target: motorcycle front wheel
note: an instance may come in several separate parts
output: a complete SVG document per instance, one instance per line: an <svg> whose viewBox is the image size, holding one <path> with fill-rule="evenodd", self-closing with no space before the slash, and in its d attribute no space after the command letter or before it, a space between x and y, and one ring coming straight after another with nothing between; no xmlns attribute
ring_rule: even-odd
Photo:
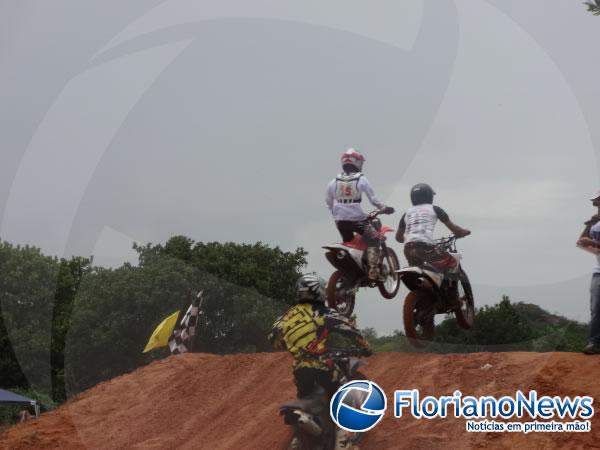
<svg viewBox="0 0 600 450"><path fill-rule="evenodd" d="M353 282L346 277L342 271L338 270L333 272L329 279L326 290L328 306L333 309L335 309L341 314L347 317L351 317L355 304L355 287Z"/></svg>
<svg viewBox="0 0 600 450"><path fill-rule="evenodd" d="M434 335L434 315L431 295L424 291L420 290L410 291L405 298L403 312L403 316L405 332L410 342L414 347L421 348L428 346Z"/></svg>
<svg viewBox="0 0 600 450"><path fill-rule="evenodd" d="M400 287L400 279L399 275L396 271L400 269L399 259L393 249L386 247L383 250L382 269L382 273L386 280L378 284L378 288L382 296L387 299L391 299L395 297Z"/></svg>
<svg viewBox="0 0 600 450"><path fill-rule="evenodd" d="M473 328L475 312L473 295L470 283L465 272L461 269L459 274L458 293L459 307L456 308L455 315L459 326L465 329Z"/></svg>
<svg viewBox="0 0 600 450"><path fill-rule="evenodd" d="M332 443L326 442L320 442L316 437L309 436L304 433L298 431L294 435L287 447L287 450L329 450L333 448Z"/></svg>

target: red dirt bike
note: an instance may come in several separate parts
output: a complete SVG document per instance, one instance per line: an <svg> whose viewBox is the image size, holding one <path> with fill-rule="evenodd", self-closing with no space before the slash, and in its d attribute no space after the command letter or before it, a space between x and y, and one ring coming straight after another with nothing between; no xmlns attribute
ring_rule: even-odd
<svg viewBox="0 0 600 450"><path fill-rule="evenodd" d="M420 266L407 267L399 271L399 275L406 286L410 291L405 299L403 311L405 332L411 344L416 347L427 347L433 338L435 327L434 318L436 314L454 314L460 327L468 330L473 326L475 312L473 295L470 283L467 275L460 264L461 256L456 249L456 236L450 236L436 241L436 246L449 254L447 260L434 263L425 262Z"/></svg>
<svg viewBox="0 0 600 450"><path fill-rule="evenodd" d="M373 281L368 278L368 268L366 260L366 253L367 245L360 234L355 234L353 241L325 246L323 248L328 250L325 255L328 260L337 270L330 276L327 287L327 296L328 306L338 311L349 318L354 310L356 293L360 287L377 287L384 298L391 299L395 297L400 287L400 278L397 272L400 268L398 257L393 250L386 245L386 234L395 230L382 224L377 215L384 214L389 214L393 212L393 208L384 208L371 212L367 217L366 222L376 230L380 244L379 270L384 281Z"/></svg>

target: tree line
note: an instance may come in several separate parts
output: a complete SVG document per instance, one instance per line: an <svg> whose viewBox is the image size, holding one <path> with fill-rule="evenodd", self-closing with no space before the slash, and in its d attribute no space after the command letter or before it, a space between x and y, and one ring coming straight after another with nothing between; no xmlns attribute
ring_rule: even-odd
<svg viewBox="0 0 600 450"><path fill-rule="evenodd" d="M460 328L453 317L448 317L436 326L434 340L428 347L421 349L413 349L402 331L395 331L391 336L380 336L372 329L365 330L375 351L423 351L444 353L502 351L531 351L540 352L555 351L580 352L587 342L589 328L587 324L576 322L548 312L537 305L522 302L512 303L508 296L503 296L502 300L496 304L476 309L474 325L470 331Z"/></svg>
<svg viewBox="0 0 600 450"><path fill-rule="evenodd" d="M167 315L190 304L192 296L199 289L205 290L204 320L196 340L197 350L216 353L270 351L267 336L274 318L293 301L295 282L306 262L306 252L301 248L288 252L263 244L197 243L183 236L175 236L162 245L134 245L139 258L139 265L124 264L117 268L94 267L92 258L59 259L45 255L37 248L0 242L0 387L47 398L57 403L100 382L130 371L169 354L166 348L146 354L141 353L152 331Z"/></svg>

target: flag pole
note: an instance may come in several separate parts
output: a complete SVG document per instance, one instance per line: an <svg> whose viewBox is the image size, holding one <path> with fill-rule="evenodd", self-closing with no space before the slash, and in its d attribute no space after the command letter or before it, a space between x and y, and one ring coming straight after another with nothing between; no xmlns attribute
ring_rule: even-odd
<svg viewBox="0 0 600 450"><path fill-rule="evenodd" d="M199 290L195 295L196 299L192 298L192 305L195 301L199 307L198 315L196 318L196 322L194 326L194 332L191 340L190 347L190 352L196 352L196 338L198 331L198 325L200 318L203 313L201 308L203 301L203 290ZM193 296L193 290L192 293Z"/></svg>

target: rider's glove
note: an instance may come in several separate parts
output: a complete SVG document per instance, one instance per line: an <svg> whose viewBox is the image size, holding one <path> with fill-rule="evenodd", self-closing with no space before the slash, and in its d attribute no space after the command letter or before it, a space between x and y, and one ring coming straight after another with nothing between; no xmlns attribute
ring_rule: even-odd
<svg viewBox="0 0 600 450"><path fill-rule="evenodd" d="M385 214L392 214L396 211L395 210L394 208L389 206L384 206L386 207L382 208L382 213Z"/></svg>

